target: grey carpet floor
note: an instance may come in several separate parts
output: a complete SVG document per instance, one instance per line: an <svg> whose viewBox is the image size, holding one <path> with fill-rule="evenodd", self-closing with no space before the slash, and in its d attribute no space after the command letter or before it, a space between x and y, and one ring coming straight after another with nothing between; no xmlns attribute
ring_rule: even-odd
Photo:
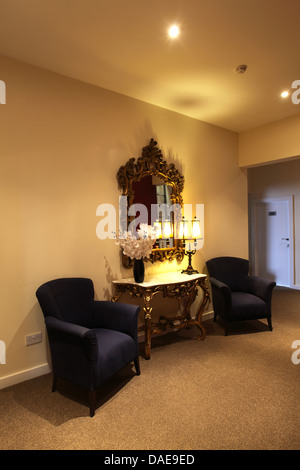
<svg viewBox="0 0 300 470"><path fill-rule="evenodd" d="M108 450L220 450L224 449L259 450L300 450L300 406L300 365L292 364L292 342L300 339L300 291L276 288L273 295L273 332L269 331L265 321L246 322L235 325L230 336L225 337L221 322L214 323L211 319L205 322L207 333L205 341L196 341L197 329L184 330L155 338L153 342L151 361L143 360L143 347L141 343L141 376L135 376L133 367L128 366L105 385L98 395L98 407L94 418L90 418L85 393L69 384L59 381L57 393L51 393L52 378L51 373L0 391L1 449L87 450L91 449Z"/></svg>

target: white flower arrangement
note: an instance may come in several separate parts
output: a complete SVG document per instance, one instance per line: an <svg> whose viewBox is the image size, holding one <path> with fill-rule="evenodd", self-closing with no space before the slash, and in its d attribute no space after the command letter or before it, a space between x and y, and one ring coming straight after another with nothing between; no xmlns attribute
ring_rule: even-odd
<svg viewBox="0 0 300 470"><path fill-rule="evenodd" d="M116 244L121 246L125 255L132 259L140 259L148 257L151 253L154 244L156 240L157 236L156 230L152 226L145 224L140 224L140 227L137 231L137 237L131 232L123 232L122 237L118 237Z"/></svg>

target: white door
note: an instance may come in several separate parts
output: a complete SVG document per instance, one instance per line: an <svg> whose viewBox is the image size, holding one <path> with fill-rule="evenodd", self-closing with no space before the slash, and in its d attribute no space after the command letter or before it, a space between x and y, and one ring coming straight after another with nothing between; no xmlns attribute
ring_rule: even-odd
<svg viewBox="0 0 300 470"><path fill-rule="evenodd" d="M255 275L261 276L276 281L277 285L292 287L293 281L293 243L292 218L293 214L292 207L292 198L276 198L254 201L254 258Z"/></svg>

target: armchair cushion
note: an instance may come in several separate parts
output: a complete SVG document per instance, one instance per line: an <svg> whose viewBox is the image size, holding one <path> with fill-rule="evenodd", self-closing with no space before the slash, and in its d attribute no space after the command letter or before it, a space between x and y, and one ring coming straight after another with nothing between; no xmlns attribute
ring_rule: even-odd
<svg viewBox="0 0 300 470"><path fill-rule="evenodd" d="M95 377L96 387L99 387L107 378L116 373L126 364L130 363L137 355L136 344L134 339L126 334L119 331L100 328L94 330L95 338L97 342L98 362L98 366ZM116 348L120 352L116 355Z"/></svg>
<svg viewBox="0 0 300 470"><path fill-rule="evenodd" d="M234 321L248 320L255 319L266 318L267 314L266 303L258 297L248 293L240 292L232 292L232 311L231 320Z"/></svg>

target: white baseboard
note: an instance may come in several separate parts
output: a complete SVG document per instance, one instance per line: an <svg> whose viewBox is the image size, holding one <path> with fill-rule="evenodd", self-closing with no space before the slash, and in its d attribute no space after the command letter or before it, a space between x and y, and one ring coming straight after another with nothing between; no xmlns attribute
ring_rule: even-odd
<svg viewBox="0 0 300 470"><path fill-rule="evenodd" d="M26 381L51 372L51 370L48 363L41 365L31 369L29 369L19 372L0 378L0 389L3 389L16 384Z"/></svg>
<svg viewBox="0 0 300 470"><path fill-rule="evenodd" d="M214 317L214 312L215 311L211 310L210 311L203 313L202 320L204 321L210 319Z"/></svg>
<svg viewBox="0 0 300 470"><path fill-rule="evenodd" d="M300 285L294 284L290 285L292 286L288 286L277 284L276 283L276 287L280 288L284 288L294 290L300 290Z"/></svg>

